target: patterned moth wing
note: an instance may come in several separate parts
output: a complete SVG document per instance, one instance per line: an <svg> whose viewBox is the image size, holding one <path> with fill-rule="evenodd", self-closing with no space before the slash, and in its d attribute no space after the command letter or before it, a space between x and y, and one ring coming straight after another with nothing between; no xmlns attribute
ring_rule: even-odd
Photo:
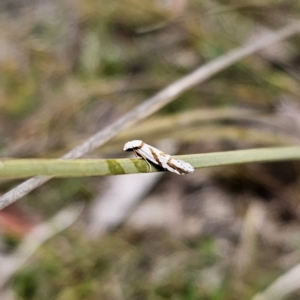
<svg viewBox="0 0 300 300"><path fill-rule="evenodd" d="M188 163L184 161L176 159L170 155L165 153L158 149L154 147L147 144L140 140L132 140L134 141L127 142L124 146L123 151L132 151L136 153L140 157L153 163L154 164L159 166L164 169L177 174L182 175L189 174L194 172L194 168Z"/></svg>

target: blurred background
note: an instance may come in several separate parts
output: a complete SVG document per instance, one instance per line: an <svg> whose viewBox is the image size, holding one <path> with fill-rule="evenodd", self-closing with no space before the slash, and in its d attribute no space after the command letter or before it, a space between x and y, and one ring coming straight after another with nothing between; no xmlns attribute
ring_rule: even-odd
<svg viewBox="0 0 300 300"><path fill-rule="evenodd" d="M91 299L184 299L227 300L250 299L300 262L300 164L292 161L202 169L187 177L164 173L92 178L53 179L0 212L0 276L2 299L57 299L62 300ZM0 155L4 158L58 158L174 81L233 49L287 25L300 16L300 1L271 0L255 1L217 0L213 1L187 0L150 1L130 0L104 1L92 0L0 0ZM122 150L125 142L134 139L142 139L168 153L186 154L299 144L300 122L299 98L300 94L300 39L297 35L235 64L204 83L190 90L149 118L121 134L86 157L94 158L129 157ZM69 228L64 230L60 214L76 203L81 203ZM0 193L4 194L22 181L1 179ZM25 255L37 241L48 240L30 258ZM48 231L39 230L39 239L30 236L30 231L40 228L43 223ZM284 299L300 299L300 292L294 292ZM56 227L47 222L51 217Z"/></svg>

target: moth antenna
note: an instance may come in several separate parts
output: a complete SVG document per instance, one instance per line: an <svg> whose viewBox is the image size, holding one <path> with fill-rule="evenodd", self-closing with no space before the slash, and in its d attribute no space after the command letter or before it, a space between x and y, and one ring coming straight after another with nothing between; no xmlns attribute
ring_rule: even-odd
<svg viewBox="0 0 300 300"><path fill-rule="evenodd" d="M147 167L148 171L149 173L151 170L151 166L149 162L148 161L145 156L140 153L136 153L138 152L135 150L134 151L135 155L138 157L142 157L146 163L148 168Z"/></svg>

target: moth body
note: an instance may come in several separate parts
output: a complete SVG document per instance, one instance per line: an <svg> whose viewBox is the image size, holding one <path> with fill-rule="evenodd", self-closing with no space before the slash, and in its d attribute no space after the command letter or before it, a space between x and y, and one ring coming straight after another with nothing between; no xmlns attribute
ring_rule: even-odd
<svg viewBox="0 0 300 300"><path fill-rule="evenodd" d="M140 157L141 157L147 161L147 160L154 164L159 166L168 171L181 175L189 174L194 172L193 166L186 162L181 160L176 159L170 155L165 153L158 149L154 147L147 144L140 140L134 140L126 143L123 149L125 151L132 151L136 153Z"/></svg>

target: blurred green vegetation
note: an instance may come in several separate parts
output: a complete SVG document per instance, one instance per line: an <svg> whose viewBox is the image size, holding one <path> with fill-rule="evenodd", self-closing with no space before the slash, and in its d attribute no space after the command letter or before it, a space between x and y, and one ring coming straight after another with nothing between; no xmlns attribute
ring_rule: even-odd
<svg viewBox="0 0 300 300"><path fill-rule="evenodd" d="M0 0L0 157L24 157L57 158L167 85L204 64L268 31L281 28L300 16L300 2L282 0L244 1L228 0L203 1L197 0L147 1L133 0L102 1L96 0L60 0L42 1ZM199 232L193 236L182 227L183 234L176 234L175 225L162 229L156 227L143 230L127 224L96 240L87 237L83 224L77 224L44 245L26 266L15 275L10 285L20 299L92 300L97 299L116 300L120 299L227 300L249 299L300 260L299 219L300 172L299 163L256 165L214 169L180 181L169 174L157 184L151 196L162 196L166 189L170 195L161 197L165 201L174 200L180 208L194 212L206 196L200 193L207 186L215 186L232 199L227 204L234 212L234 218L222 223L205 215L196 215L195 219L201 221ZM299 103L299 35L252 56L230 67L213 78L189 91L159 111L153 119L147 120L132 129L141 138L145 135L152 143L168 138L181 144L182 154L206 152L294 143L300 131L281 122L281 103L292 105ZM70 203L83 200L89 204L108 186L101 178L84 179L56 179L41 187L17 203L23 212L42 221ZM240 275L236 269L238 251L243 241L243 228L248 226L245 216L252 200L265 204L274 221L262 233L245 274ZM192 113L206 109L203 115L220 112L225 108L250 109L250 118L242 120L238 111L228 119L217 117L198 123L194 119L189 123ZM123 139L130 135L130 130L89 156L122 157ZM2 180L0 184L2 194L20 181ZM6 227L4 251L13 248L9 231ZM185 125L178 125L174 119L185 116ZM299 299L299 293L285 300Z"/></svg>
<svg viewBox="0 0 300 300"><path fill-rule="evenodd" d="M115 299L121 295L126 299L239 299L232 296L236 293L232 288L232 274L227 274L226 278L222 279L219 286L212 287L214 279L200 280L208 275L217 276L221 274L213 274L210 268L220 263L220 258L213 239L209 237L196 241L178 241L171 239L167 233L154 231L145 232L141 235L128 230L124 230L113 236L108 236L100 242L92 242L86 239L78 232L64 234L39 251L38 256L32 264L18 274L14 280L13 285L21 298L28 299L38 299L42 298L53 299ZM259 276L258 270L256 282L260 282L267 275ZM252 290L245 289L244 296Z"/></svg>

